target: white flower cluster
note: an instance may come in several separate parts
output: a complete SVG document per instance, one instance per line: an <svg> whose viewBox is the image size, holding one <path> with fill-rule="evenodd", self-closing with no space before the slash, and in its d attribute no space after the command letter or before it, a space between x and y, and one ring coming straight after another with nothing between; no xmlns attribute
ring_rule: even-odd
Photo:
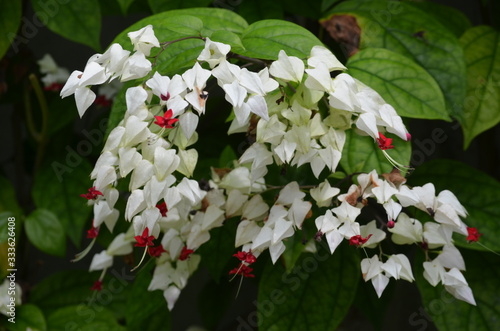
<svg viewBox="0 0 500 331"><path fill-rule="evenodd" d="M134 47L134 52L131 56L131 52L123 49L121 45L114 43L104 54L95 54L88 60L83 72L76 70L72 72L60 94L62 98L69 96L74 94L77 107L80 118L96 99L96 94L91 90L91 86L96 85L100 85L118 78L123 82L144 77L151 71L152 66L150 61L146 57L150 55L151 48L160 46L159 42L155 35L151 26L147 26L138 31L129 33L128 35Z"/></svg>
<svg viewBox="0 0 500 331"><path fill-rule="evenodd" d="M241 268L230 272L248 276L252 269L248 266L264 251L268 249L274 264L285 250L284 240L292 236L311 215L312 201L319 207L331 207L340 191L325 180L308 191L310 198L295 180L282 188L271 206L263 199L263 192L269 189L264 177L270 164L298 166L308 163L317 179L325 168L334 173L341 158L347 130L354 124L360 132L380 141L382 132L388 131L407 141L409 136L400 117L375 91L343 72L331 79L331 72L346 69L328 49L317 45L305 62L281 51L278 60L256 73L228 61L230 46L205 38L205 47L193 67L181 75L167 77L152 71L151 64L146 58L152 47L160 46L151 26L128 34L136 50L132 55L115 43L104 54L91 57L83 73L74 71L61 93L63 97L74 93L81 116L95 97L89 86L101 84L119 77L123 81L149 76L145 83L126 90L126 111L123 119L111 132L91 174L93 185L86 196L94 210L93 239L103 222L111 232L119 217L115 205L119 197L117 181L130 175L129 192L124 218L131 223L128 231L117 235L108 249L94 256L89 270L105 270L113 264L113 256L130 254L137 245L156 258L156 267L148 290L162 290L170 310L200 261L200 256L192 253L211 238L209 230L221 226L227 218L240 217L234 247L241 247ZM382 204L394 225L391 229L393 241L398 244L425 243L430 248L443 247L443 252L435 259L425 264L426 278L434 285L441 281L450 292L460 299L474 303L472 294L459 270L464 270L463 262L451 239L452 231L467 234L467 230L459 216L465 217L465 211L451 192L443 191L435 198L433 187L411 188L395 181L381 179L374 172L358 176L358 185L353 185L346 194L338 196L337 207L329 209L315 220L320 239L324 234L332 253L344 238L357 247L375 248L387 235L374 221L362 226L356 220L368 198ZM213 169L212 179L203 188L192 178L199 154L192 146L198 139L197 128L200 116L204 113L208 93L204 90L210 76L215 77L235 113L228 133L249 132L254 124L256 142L247 149L231 170ZM382 262L377 255L361 261L365 281L372 280L379 297L391 277L413 281L409 260L399 253ZM420 223L401 212L402 207L415 206L431 214L438 223ZM210 70L202 68L201 62L206 62ZM157 238L162 245L153 246Z"/></svg>

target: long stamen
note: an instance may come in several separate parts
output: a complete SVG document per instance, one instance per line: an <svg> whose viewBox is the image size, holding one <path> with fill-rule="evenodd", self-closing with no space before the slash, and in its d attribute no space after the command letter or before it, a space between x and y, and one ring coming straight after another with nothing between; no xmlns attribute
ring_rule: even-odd
<svg viewBox="0 0 500 331"><path fill-rule="evenodd" d="M404 165L396 161L384 150L382 150L382 152L386 158L393 166L406 175L411 174L411 173L414 169L415 168L405 165Z"/></svg>
<svg viewBox="0 0 500 331"><path fill-rule="evenodd" d="M75 255L75 258L71 260L71 262L75 262L79 261L85 257L89 252L92 248L97 238L96 236L83 251Z"/></svg>
<svg viewBox="0 0 500 331"><path fill-rule="evenodd" d="M142 263L145 257L148 250L148 247L150 246L145 246L145 249L141 259L139 263L132 269L131 268L131 272L137 269Z"/></svg>

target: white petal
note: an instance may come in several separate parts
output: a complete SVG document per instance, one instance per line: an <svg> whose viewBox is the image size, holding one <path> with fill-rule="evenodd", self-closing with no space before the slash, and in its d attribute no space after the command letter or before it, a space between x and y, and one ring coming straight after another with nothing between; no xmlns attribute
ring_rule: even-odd
<svg viewBox="0 0 500 331"><path fill-rule="evenodd" d="M90 271L102 270L111 267L113 263L113 257L110 255L104 250L99 253L95 254L90 265L89 270Z"/></svg>
<svg viewBox="0 0 500 331"><path fill-rule="evenodd" d="M375 139L379 137L378 131L376 123L376 118L374 114L370 113L362 113L358 118L356 122L356 126L362 131L363 131Z"/></svg>
<svg viewBox="0 0 500 331"><path fill-rule="evenodd" d="M178 287L174 286L169 286L163 293L164 297L167 302L167 305L170 312L173 308L181 292L181 291Z"/></svg>
<svg viewBox="0 0 500 331"><path fill-rule="evenodd" d="M92 104L95 101L96 97L95 93L89 88L85 87L80 87L75 90L75 99L77 107L78 112L81 118L83 116L85 112Z"/></svg>

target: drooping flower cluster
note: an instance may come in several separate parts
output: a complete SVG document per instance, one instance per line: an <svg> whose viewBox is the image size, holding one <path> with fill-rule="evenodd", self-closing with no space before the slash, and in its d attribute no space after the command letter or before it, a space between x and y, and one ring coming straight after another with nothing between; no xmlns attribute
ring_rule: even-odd
<svg viewBox="0 0 500 331"><path fill-rule="evenodd" d="M344 239L357 248L375 248L386 238L385 228L389 229L396 244L420 243L430 250L442 247L442 253L425 263L426 279L434 285L440 282L458 298L474 304L472 294L460 272L464 267L459 252L453 245L451 234L457 232L475 240L480 235L469 231L459 217L466 217L466 211L450 191L442 191L436 198L432 184L411 188L405 185L403 177L392 173L381 179L375 171L357 176L357 180L344 195L326 179L305 189L295 181L278 187L265 184L270 165L300 166L308 163L316 179L324 171L335 172L341 158L347 131L354 125L361 134L371 136L378 147L389 157L386 151L394 147L384 133L389 132L407 141L410 137L400 117L375 91L343 72L332 78L330 73L346 69L327 48L316 45L305 61L280 51L278 59L256 73L229 61L230 46L205 38L205 47L192 68L170 78L153 71L149 57L151 48L160 46L150 26L129 34L135 51L132 55L115 43L104 54L91 57L83 73L74 72L61 92L63 97L74 93L81 116L96 96L89 87L119 78L123 81L146 77L143 84L128 88L125 94L126 108L123 119L111 132L91 174L92 186L83 196L94 209L94 220L88 233L94 242L103 223L112 232L120 214L115 205L120 195L116 187L120 179L129 177L129 192L123 218L131 224L127 232L118 234L107 249L94 256L89 270L104 270L93 289L100 290L105 271L113 264L113 256L131 254L136 249L144 248L142 259L148 254L157 262L148 290L162 290L170 310L201 260L196 250L210 239L210 230L221 226L230 218L239 217L234 247L241 247L236 256L241 264L229 274L253 277L251 265L267 249L274 264L286 249L284 242L302 228L304 222L312 217L313 205L327 209L314 219L317 229L316 240L325 238L332 253ZM245 132L255 137L255 141L234 164L232 169L212 169L212 179L203 185L192 178L199 154L192 146L198 140L197 127L208 97L205 86L212 75L223 91L234 115L228 133ZM380 297L390 278L414 280L409 261L403 254L394 254L385 261L377 255L363 260L361 266L365 281L371 280ZM382 205L388 219L380 225L374 220L362 226L357 218L369 200ZM402 212L403 208L414 206L433 216L435 222L421 223ZM263 196L270 186L280 191L271 204Z"/></svg>

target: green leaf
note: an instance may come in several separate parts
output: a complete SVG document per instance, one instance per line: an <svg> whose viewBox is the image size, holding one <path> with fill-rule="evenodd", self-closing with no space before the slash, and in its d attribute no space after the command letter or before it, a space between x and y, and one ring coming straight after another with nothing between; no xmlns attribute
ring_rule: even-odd
<svg viewBox="0 0 500 331"><path fill-rule="evenodd" d="M250 23L261 20L268 19L283 19L283 9L282 5L279 1L257 0L251 1L243 1L238 8L238 14L245 18Z"/></svg>
<svg viewBox="0 0 500 331"><path fill-rule="evenodd" d="M64 256L66 248L65 234L63 226L55 214L48 210L39 208L37 209L26 218L25 223L26 234L31 243L40 250L48 254L59 256Z"/></svg>
<svg viewBox="0 0 500 331"><path fill-rule="evenodd" d="M80 194L86 193L90 185L90 181L88 177L92 168L86 159L79 155L78 149L82 141L77 145L76 150L67 147L67 154L64 162L55 161L49 166L42 168L36 176L35 179L32 192L34 201L38 208L44 208L53 212L63 226L64 230L75 245L79 247L82 233L86 223L92 210L87 204L84 198L80 197ZM56 163L65 168L63 173L55 171L57 167ZM84 141L89 145L91 145L91 141Z"/></svg>
<svg viewBox="0 0 500 331"><path fill-rule="evenodd" d="M123 14L126 14L128 9L133 2L135 1L133 0L117 0L118 4L119 4Z"/></svg>
<svg viewBox="0 0 500 331"><path fill-rule="evenodd" d="M303 242L303 234L299 232L295 232L293 236L282 242L285 244L286 248L282 255L286 269L286 273L290 273L296 264L302 254L306 250L306 246Z"/></svg>
<svg viewBox="0 0 500 331"><path fill-rule="evenodd" d="M493 178L461 162L449 160L433 160L424 164L416 169L412 175L407 178L410 185L423 185L430 182L434 184L437 194L442 190L449 190L455 194L460 202L465 207L469 214L464 221L468 226L477 228L479 232L483 234L479 242L490 249L496 251L500 251L500 221L500 194L500 183ZM460 235L455 237L455 244L466 248L480 250L488 250L482 246L474 243L466 244L464 236Z"/></svg>
<svg viewBox="0 0 500 331"><path fill-rule="evenodd" d="M226 267L231 260L237 261L232 256L235 250L234 241L238 224L237 218L232 218L230 219L226 219L223 226L210 231L210 240L199 248L196 253L202 255L201 263L207 268L214 281L219 282L220 278L229 271Z"/></svg>
<svg viewBox="0 0 500 331"><path fill-rule="evenodd" d="M65 1L63 5L59 2L46 2L31 0L32 6L40 20L52 31L70 40L90 46L95 50L100 50L100 44L101 18L100 8L98 0L77 0Z"/></svg>
<svg viewBox="0 0 500 331"><path fill-rule="evenodd" d="M247 22L240 16L228 10L217 8L191 8L187 9L181 9L164 12L147 17L135 23L120 33L112 43L120 43L124 48L131 49L130 39L126 36L128 32L138 30L149 24L153 25L156 37L162 42L172 41L179 38L190 36L197 36L201 34L204 37L210 37L213 32L218 31L228 31L239 34L248 26ZM199 27L191 28L189 25L190 21L184 23L180 20L175 18L181 16L189 16L194 17L202 21L204 30L200 31ZM180 42L171 45L167 49L182 43Z"/></svg>
<svg viewBox="0 0 500 331"><path fill-rule="evenodd" d="M466 78L465 63L463 57L463 52L456 36L433 17L425 12L405 2L373 0L356 0L341 2L322 22L330 19L332 15L353 15L361 29L360 50L369 47L384 48L401 54L413 60L427 71L439 85L445 98L449 114L454 117L460 117L462 113L462 106L466 91Z"/></svg>
<svg viewBox="0 0 500 331"><path fill-rule="evenodd" d="M358 258L355 250L342 244L332 256L327 248L319 248L316 254L303 254L293 271L288 274L280 264L270 265L265 269L259 285L258 300L258 316L262 316L262 321L259 320L259 329L272 331L283 330L291 331L298 330L302 331L315 330L335 330L345 317L354 298L360 276Z"/></svg>
<svg viewBox="0 0 500 331"><path fill-rule="evenodd" d="M464 103L464 113L463 117L459 119L462 125L464 134L464 148L467 148L472 140L480 133L494 126L500 122L500 85L498 84L500 77L500 32L488 26L477 26L466 31L460 40L464 50L465 59L467 66L467 96Z"/></svg>
<svg viewBox="0 0 500 331"><path fill-rule="evenodd" d="M18 45L21 41L21 38L18 42L17 31L21 22L22 8L22 1L1 1L0 4L0 58L2 58L8 49L11 44L13 44L13 50L17 53L18 49L19 51ZM24 36L22 39L24 42Z"/></svg>
<svg viewBox="0 0 500 331"><path fill-rule="evenodd" d="M126 329L117 322L112 312L103 306L91 307L83 305L75 305L58 309L50 315L47 318L48 330L55 331L65 331L69 330L90 331L102 330L113 331L125 331Z"/></svg>
<svg viewBox="0 0 500 331"><path fill-rule="evenodd" d="M152 278L152 264L139 272L132 285L130 290L126 294L126 310L125 314L127 322L127 329L132 331L137 330L148 331L163 330L167 331L170 330L171 316L169 311L162 291L155 291L149 292L147 289Z"/></svg>
<svg viewBox="0 0 500 331"><path fill-rule="evenodd" d="M347 64L349 70L349 74L376 90L386 101L394 107L400 116L414 118L450 120L446 110L444 97L438 85L432 76L417 64L408 58L400 54L381 48L367 48L362 50L350 58Z"/></svg>
<svg viewBox="0 0 500 331"><path fill-rule="evenodd" d="M433 287L423 278L422 257L415 265L415 275L417 284L421 293L425 309L439 330L448 331L462 330L479 331L499 330L500 324L499 318L500 314L500 283L498 279L500 275L500 258L492 254L463 250L462 254L466 264L467 270L464 275L473 293L477 306L471 305L455 298L440 285ZM423 311L417 311L410 315L410 323L414 326L419 325L423 327L428 326L427 317Z"/></svg>
<svg viewBox="0 0 500 331"><path fill-rule="evenodd" d="M188 1L182 0L148 0L149 5L153 13L158 13L171 10L178 9L187 8L200 7L204 7L209 5L213 0L192 0Z"/></svg>
<svg viewBox="0 0 500 331"><path fill-rule="evenodd" d="M393 165L386 158L374 140L368 136L360 136L354 129L346 131L346 142L344 146L340 163L343 169L348 175L357 172L369 172L375 169L379 173L388 173L393 169ZM394 148L386 151L394 160L403 165L409 165L411 156L411 144L397 137L390 134L386 134L387 137L393 138L393 142Z"/></svg>
<svg viewBox="0 0 500 331"><path fill-rule="evenodd" d="M245 49L239 36L239 35L233 32L229 31L219 30L221 31L216 31L211 34L210 39L213 41L219 42L227 44L231 46L231 51L235 53L243 53Z"/></svg>
<svg viewBox="0 0 500 331"><path fill-rule="evenodd" d="M47 315L51 314L59 308L63 306L67 306L83 304L90 308L98 306L105 306L109 309L113 309L119 302L123 303L125 299L124 291L128 288L129 284L127 280L134 277L124 274L125 266L121 269L115 268L108 272L103 281L103 290L97 294L89 289L95 281L98 280L100 272L96 272L90 273L85 270L65 270L51 275L43 280L34 287L30 294L30 302L38 305L44 312ZM81 313L88 308L81 307ZM125 308L121 308L122 315Z"/></svg>
<svg viewBox="0 0 500 331"><path fill-rule="evenodd" d="M246 50L242 55L269 60L276 60L280 50L284 50L288 56L296 56L300 58L306 58L310 53L312 46L323 45L313 34L304 28L291 22L279 20L263 20L254 23L247 28L242 34L242 42Z"/></svg>
<svg viewBox="0 0 500 331"><path fill-rule="evenodd" d="M456 37L460 37L464 32L472 26L471 22L463 12L455 8L438 3L429 1L423 1L419 2L411 1L409 4L426 12L426 13L434 18L453 33Z"/></svg>
<svg viewBox="0 0 500 331"><path fill-rule="evenodd" d="M16 316L15 323L9 323L9 330L14 331L26 331L28 327L33 330L44 331L48 330L46 321L42 311L36 306L32 304L23 304L23 305L16 307Z"/></svg>

